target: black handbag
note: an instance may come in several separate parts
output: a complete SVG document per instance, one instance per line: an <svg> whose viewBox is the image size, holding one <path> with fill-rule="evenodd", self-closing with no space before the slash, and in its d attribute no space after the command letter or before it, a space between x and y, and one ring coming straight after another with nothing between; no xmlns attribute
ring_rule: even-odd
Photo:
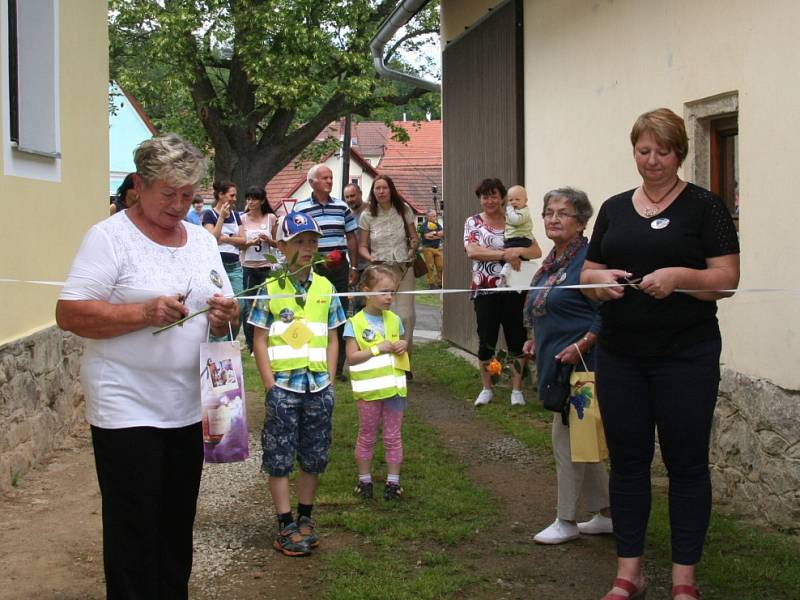
<svg viewBox="0 0 800 600"><path fill-rule="evenodd" d="M539 396L545 409L562 414L563 424L568 425L569 406L568 402L571 388L570 382L570 378L575 365L564 363L557 363L556 370L553 380L546 383L539 391Z"/></svg>

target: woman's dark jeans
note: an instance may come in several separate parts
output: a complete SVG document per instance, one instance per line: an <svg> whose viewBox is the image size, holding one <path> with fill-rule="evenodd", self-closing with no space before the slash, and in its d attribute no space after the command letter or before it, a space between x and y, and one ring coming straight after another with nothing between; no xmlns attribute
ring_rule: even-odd
<svg viewBox="0 0 800 600"><path fill-rule="evenodd" d="M243 267L243 289L248 289L253 286L263 284L267 278L270 272L270 267L257 268ZM241 320L243 324L246 342L251 353L253 350L253 344L254 326L246 322L255 300L246 300ZM261 290L248 292L246 295L251 296L256 295Z"/></svg>
<svg viewBox="0 0 800 600"><path fill-rule="evenodd" d="M618 557L642 557L651 502L651 464L654 453L655 433L657 428L661 454L669 477L669 506L673 563L692 566L700 561L711 510L711 485L708 464L709 438L720 378L719 362L721 342L717 339L700 343L665 357L644 357L624 356L605 351L601 342L597 354L597 391L611 460L610 495Z"/></svg>

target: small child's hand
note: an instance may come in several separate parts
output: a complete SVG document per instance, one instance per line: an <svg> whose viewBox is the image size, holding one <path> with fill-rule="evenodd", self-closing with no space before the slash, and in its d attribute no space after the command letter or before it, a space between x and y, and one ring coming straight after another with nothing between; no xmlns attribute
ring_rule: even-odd
<svg viewBox="0 0 800 600"><path fill-rule="evenodd" d="M385 340L381 342L380 342L377 347L383 353L392 353L393 351L393 344L391 341Z"/></svg>
<svg viewBox="0 0 800 600"><path fill-rule="evenodd" d="M393 343L393 347L392 352L395 354L402 354L407 351L408 344L406 340L400 340Z"/></svg>

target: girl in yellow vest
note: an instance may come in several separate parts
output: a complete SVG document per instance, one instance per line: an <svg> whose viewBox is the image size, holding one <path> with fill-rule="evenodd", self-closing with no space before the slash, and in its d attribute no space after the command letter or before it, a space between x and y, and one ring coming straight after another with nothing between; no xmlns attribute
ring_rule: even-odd
<svg viewBox="0 0 800 600"><path fill-rule="evenodd" d="M383 440L388 473L384 493L385 500L399 499L403 493L399 479L403 454L401 428L406 402L406 373L410 368L407 351L407 342L402 339L404 332L400 317L389 310L398 284L396 276L392 270L382 265L372 265L364 271L359 287L359 291L375 293L366 297L365 308L348 320L343 333L353 393L357 403L359 418L359 429L355 450L355 457L359 478L355 493L363 499L373 498L371 467L379 422L383 423Z"/></svg>

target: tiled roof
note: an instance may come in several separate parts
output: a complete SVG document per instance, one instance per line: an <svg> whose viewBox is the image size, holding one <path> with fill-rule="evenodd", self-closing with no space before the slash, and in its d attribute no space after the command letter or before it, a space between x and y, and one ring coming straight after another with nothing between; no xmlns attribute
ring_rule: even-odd
<svg viewBox="0 0 800 600"><path fill-rule="evenodd" d="M287 165L266 184L266 191L271 203L282 199L291 198L293 193L305 182L308 171L315 164L315 161L305 160L298 164L293 160ZM330 153L321 160L326 160Z"/></svg>
<svg viewBox="0 0 800 600"><path fill-rule="evenodd" d="M265 189L269 200L274 209L281 204L281 200L293 198L296 191L305 183L308 171L316 162L309 160L304 160L298 165L295 160L291 162L268 182ZM357 149L351 147L351 160L361 165L362 169L374 176L378 173ZM325 162L333 153L332 151L321 158L319 162Z"/></svg>
<svg viewBox="0 0 800 600"><path fill-rule="evenodd" d="M441 121L404 122L399 121L394 124L402 127L408 132L410 139L407 143L400 142L389 139L386 144L383 157L378 166L378 172L391 176L398 190L414 208L422 213L432 208L439 209L434 204L432 186L437 188L437 202L441 199L442 183L442 136Z"/></svg>
<svg viewBox="0 0 800 600"><path fill-rule="evenodd" d="M394 181L398 190L418 214L435 207L431 187L437 187L437 201L441 198L442 182L442 136L441 121L399 121L394 123L409 132L410 140L406 143L391 140L391 130L382 122L362 122L353 124L352 136L359 142L351 147L353 159L374 177L378 173L389 175ZM292 198L299 187L303 186L308 170L314 163L310 161L304 161L296 167L293 160L266 184L266 191L273 207L280 206L280 200ZM330 136L339 139L344 120L332 123L316 137L318 142ZM376 171L363 156L382 156ZM329 153L323 160L330 158Z"/></svg>
<svg viewBox="0 0 800 600"><path fill-rule="evenodd" d="M357 140L357 144L354 145L363 156L379 156L383 155L387 140L390 136L390 130L383 122L361 122L355 124L354 131L350 134Z"/></svg>

